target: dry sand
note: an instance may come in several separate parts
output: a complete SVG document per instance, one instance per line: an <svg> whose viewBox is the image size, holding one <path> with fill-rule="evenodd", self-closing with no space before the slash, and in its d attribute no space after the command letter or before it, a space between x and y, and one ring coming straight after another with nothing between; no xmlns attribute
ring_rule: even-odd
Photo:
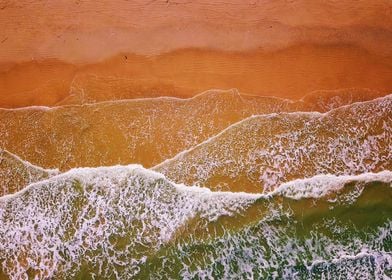
<svg viewBox="0 0 392 280"><path fill-rule="evenodd" d="M0 2L0 106L9 108L36 105L53 105L152 96L190 96L211 88L238 88L241 92L295 98L311 91L353 87L368 88L385 92L392 89L392 7L389 0L331 1L308 0L226 1L110 1L6 1Z"/></svg>

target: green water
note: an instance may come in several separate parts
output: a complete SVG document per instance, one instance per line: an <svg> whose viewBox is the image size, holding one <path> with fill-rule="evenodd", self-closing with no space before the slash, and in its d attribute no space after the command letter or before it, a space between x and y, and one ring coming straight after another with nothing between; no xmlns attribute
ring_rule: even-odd
<svg viewBox="0 0 392 280"><path fill-rule="evenodd" d="M379 279L392 276L391 258L392 254L392 193L390 185L376 182L366 185L361 195L350 203L331 203L322 199L316 200L312 199L296 200L285 199L281 202L260 199L257 203L261 209L268 208L268 214L255 224L245 226L241 229L233 231L229 229L221 236L212 236L207 239L199 239L192 236L162 250L144 264L137 278L144 279L186 278L197 279L209 278L218 279L247 279L251 278L264 279ZM347 196L353 190L347 190Z"/></svg>
<svg viewBox="0 0 392 280"><path fill-rule="evenodd" d="M245 194L225 193L214 193L207 190L176 186L163 178L138 168L124 168L119 170L109 168L60 176L34 185L22 193L10 198L0 200L0 279L106 279L387 279L392 276L392 190L390 180L368 182L349 180L341 189L332 191L321 197L295 199L279 194L254 196Z"/></svg>

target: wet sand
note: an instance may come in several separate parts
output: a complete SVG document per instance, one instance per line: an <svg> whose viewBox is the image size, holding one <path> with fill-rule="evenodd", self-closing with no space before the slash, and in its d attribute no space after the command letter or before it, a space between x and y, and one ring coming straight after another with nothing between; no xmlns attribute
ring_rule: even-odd
<svg viewBox="0 0 392 280"><path fill-rule="evenodd" d="M227 52L196 49L179 50L155 56L144 56L124 53L98 63L86 64L72 64L53 60L35 61L16 64L4 64L0 73L0 107L12 108L36 105L52 106L56 105L88 103L109 100L163 96L188 97L209 89L223 89L236 88L240 91L257 95L275 96L296 99L314 90L331 90L343 88L367 88L385 93L392 89L392 59L371 53L363 49L349 45L331 45L325 46L304 44L277 51Z"/></svg>
<svg viewBox="0 0 392 280"><path fill-rule="evenodd" d="M315 90L326 90L355 87L390 92L392 88L392 9L389 0L331 1L288 0L266 1L144 1L57 1L53 2L21 0L17 2L7 1L0 2L0 25L2 29L0 36L0 107L11 108L38 105L78 104L107 100L162 96L188 97L209 89L223 89L236 88L240 91L252 94L296 98Z"/></svg>

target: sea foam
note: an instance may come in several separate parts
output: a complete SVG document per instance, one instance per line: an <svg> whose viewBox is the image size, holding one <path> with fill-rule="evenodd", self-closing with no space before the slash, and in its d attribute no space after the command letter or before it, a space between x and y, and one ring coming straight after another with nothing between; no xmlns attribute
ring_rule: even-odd
<svg viewBox="0 0 392 280"><path fill-rule="evenodd" d="M123 278L138 274L142 266L164 246L170 245L180 233L182 238L195 227L205 228L208 223L219 223L220 217L227 216L246 215L248 208L260 200L268 202L271 198L285 195L299 199L298 192L291 194L292 188L286 185L279 190L269 194L256 194L221 192L214 192L206 188L190 187L175 184L166 179L164 175L145 169L138 165L92 168L78 168L30 185L17 193L0 198L0 256L3 272L13 279L27 279L27 275L32 273L39 278L68 277L76 276L82 269L87 269L106 277ZM328 176L306 179L305 182L293 181L292 186L311 186L312 181L318 184L316 188L328 187L329 180L335 186L336 181L342 182L379 180L390 182L391 172L339 178ZM309 197L309 193L324 194L318 190L309 191L307 187L302 187L303 197ZM317 182L325 182L324 187Z"/></svg>
<svg viewBox="0 0 392 280"><path fill-rule="evenodd" d="M277 113L250 117L232 125L217 135L190 149L182 152L176 156L152 168L162 173L175 182L190 185L206 186L215 190L239 191L254 192L271 191L283 183L296 179L310 177L320 174L353 175L369 172L379 172L386 169L392 169L392 119L390 113L392 109L392 95L374 100L343 106L323 114L313 112Z"/></svg>

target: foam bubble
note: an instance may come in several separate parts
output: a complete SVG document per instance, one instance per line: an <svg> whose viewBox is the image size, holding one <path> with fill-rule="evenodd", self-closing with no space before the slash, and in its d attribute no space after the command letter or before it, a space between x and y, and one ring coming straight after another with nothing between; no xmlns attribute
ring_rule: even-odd
<svg viewBox="0 0 392 280"><path fill-rule="evenodd" d="M392 119L390 113L392 109L392 95L375 100L347 105L323 114L298 112L273 114L250 117L231 126L219 134L192 148L152 168L162 173L175 182L208 187L214 190L241 191L254 192L271 191L283 183L302 178L310 177L320 174L353 175L369 172L378 172L392 168Z"/></svg>
<svg viewBox="0 0 392 280"><path fill-rule="evenodd" d="M4 272L14 279L25 279L30 272L40 278L45 277L53 278L65 273L72 276L80 270L83 262L97 270L104 267L100 274L109 277L116 273L120 275L133 275L137 270L138 265L144 261L146 256L150 255L172 239L174 234L192 220L197 219L212 221L223 215L232 215L244 209L257 199L256 195L244 194L214 193L207 189L185 188L184 186L174 185L165 179L163 175L143 169L140 165L75 169L43 181L32 184L20 192L0 198L0 254Z"/></svg>

